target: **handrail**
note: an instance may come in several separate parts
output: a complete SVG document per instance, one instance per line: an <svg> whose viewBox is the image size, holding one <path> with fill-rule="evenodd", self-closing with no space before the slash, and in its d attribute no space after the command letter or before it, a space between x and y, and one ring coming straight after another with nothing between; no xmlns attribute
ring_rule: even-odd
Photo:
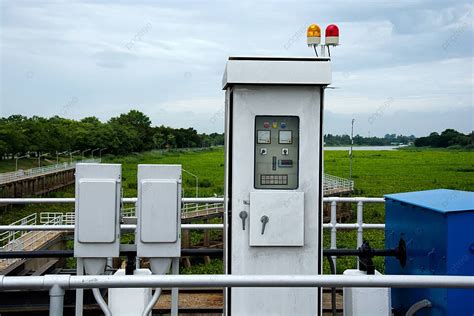
<svg viewBox="0 0 474 316"><path fill-rule="evenodd" d="M357 230L357 248L362 245L364 229L378 229L383 230L386 224L380 223L363 223L363 207L365 203L384 203L385 199L378 197L324 197L322 202L331 204L330 212L331 216L330 223L323 223L323 229L328 229L331 231L330 236L330 249L337 249L337 230ZM61 231L73 231L75 226L63 224L73 224L73 213L71 213L69 222L62 221L60 225L39 225L42 227L35 227L35 225L0 225L0 232L17 231L39 231L44 230ZM337 203L357 203L357 209L356 215L357 219L355 223L337 223ZM37 203L74 203L76 198L32 198L0 199L0 204L6 200L14 204ZM224 203L224 198L220 197L214 197L210 198L182 198L182 201L185 205L184 210L186 210L186 204L207 204L213 206ZM183 224L181 229L224 229L223 224ZM123 231L135 231L137 225L129 224L120 226ZM137 198L122 198L123 203L136 203ZM129 207L130 212L126 215L134 215ZM333 257L335 265L338 258ZM183 213L185 219L187 213Z"/></svg>
<svg viewBox="0 0 474 316"><path fill-rule="evenodd" d="M340 287L413 288L474 288L474 276L419 275L360 275L356 276L346 275L145 275L126 275L122 276L108 275L85 275L81 276L65 275L47 275L45 276L0 276L0 291L19 289L49 289L56 285L64 289L118 288L199 288L222 287Z"/></svg>
<svg viewBox="0 0 474 316"><path fill-rule="evenodd" d="M42 167L38 167L24 170L19 170L11 172L1 173L0 176L0 184L6 183L39 175L57 172L56 171L73 169L77 163L89 163L100 162L100 159L89 159L81 161L67 162L46 166Z"/></svg>

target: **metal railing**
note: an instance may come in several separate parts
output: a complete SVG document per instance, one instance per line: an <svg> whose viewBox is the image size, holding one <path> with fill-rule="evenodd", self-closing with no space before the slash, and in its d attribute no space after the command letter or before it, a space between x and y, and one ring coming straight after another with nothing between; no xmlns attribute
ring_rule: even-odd
<svg viewBox="0 0 474 316"><path fill-rule="evenodd" d="M44 230L33 230L29 231L25 230L18 230L8 231L0 235L10 233L10 235L1 237L0 238L4 240L8 240L8 242L3 244L0 248L0 251L21 251L25 250L32 251L39 248L49 241L52 237L57 236L58 233L50 230L42 229ZM27 226L51 226L60 225L64 222L62 216L51 217L41 225L37 225L37 213L28 216L18 221L21 224L13 225L20 228ZM15 258L13 259L0 259L0 270L1 270L21 259Z"/></svg>
<svg viewBox="0 0 474 316"><path fill-rule="evenodd" d="M75 221L75 216L74 212L60 213L62 212L41 212L40 215L40 221L39 219L40 224L45 225L52 221L55 221L56 225L74 225Z"/></svg>
<svg viewBox="0 0 474 316"><path fill-rule="evenodd" d="M0 250L5 245L14 241L21 236L27 233L27 231L21 231L23 230L16 231L12 230L14 231L6 231L2 233L0 233ZM15 226L22 225L20 226L27 225L36 225L37 221L37 214L35 213L27 216L10 224L11 225Z"/></svg>
<svg viewBox="0 0 474 316"><path fill-rule="evenodd" d="M364 229L376 229L383 230L386 224L380 223L364 223L364 204L384 203L384 198L350 197L325 197L322 201L326 204L330 204L330 221L322 224L324 229L330 230L330 249L337 249L337 230L357 230L357 247L361 247L363 240ZM29 230L33 231L40 230L53 230L74 231L74 213L40 213L40 221L43 225L19 225L0 226L0 232L16 229L16 232ZM214 213L223 208L224 199L220 197L212 198L182 198L184 205L182 212L182 218L188 218L199 213L199 216ZM347 203L356 204L356 223L337 223L337 205L340 203ZM10 203L15 204L38 203L75 203L75 198L48 198L44 199L40 198L19 198L17 199L0 199L0 204L6 200ZM223 224L183 224L182 229L223 229ZM122 209L122 215L125 217L135 217L135 207ZM136 229L136 225L132 224L121 225L122 230L133 231ZM136 198L122 198L123 202L132 203L136 203ZM54 225L44 225L48 220L55 219L56 221ZM336 265L336 258L334 257L334 262ZM195 206L200 203L199 207Z"/></svg>
<svg viewBox="0 0 474 316"><path fill-rule="evenodd" d="M137 275L114 276L108 275L95 275L91 276L83 275L74 276L68 275L25 276L19 277L0 276L0 291L11 290L29 290L33 289L49 291L50 301L49 311L51 315L63 316L65 290L75 289L79 291L86 289L109 288L170 288L174 289L182 288L247 287L281 287L309 287L313 288L332 287L365 287L388 288L455 288L474 289L474 276L410 275L361 275L357 276L345 275L149 275L145 276ZM177 314L177 307L173 312Z"/></svg>
<svg viewBox="0 0 474 316"><path fill-rule="evenodd" d="M354 181L339 177L327 174L324 174L323 183L323 189L324 195L330 195L339 193L344 192L352 192L354 189Z"/></svg>
<svg viewBox="0 0 474 316"><path fill-rule="evenodd" d="M336 275L202 275L191 275L181 276L177 275L125 276L87 276L55 275L20 277L8 277L0 275L0 290L39 289L49 290L50 296L50 312L54 315L62 315L64 293L66 289L103 288L157 288L168 287L175 288L212 287L355 287L448 288L474 288L474 276L404 275L365 275L358 276ZM348 198L326 197L323 202L331 204L331 218L329 223L324 223L322 228L331 229L331 249L336 249L337 229L357 229L357 244L362 245L364 229L383 229L385 224L367 224L363 222L364 203L384 203L384 198ZM0 231L26 231L32 229L34 234L58 228L66 230L74 230L74 225L57 225L65 220L62 213L57 216L52 213L44 216L45 225L14 225L0 226ZM357 218L356 223L337 223L337 203L357 203ZM39 199L26 198L22 199L0 199L0 204L6 200L12 204L39 203L74 203L75 198L57 199ZM223 198L183 198L183 203L224 203ZM223 224L183 224L182 229L223 229ZM137 225L120 225L123 230L134 230ZM132 203L136 202L136 198L124 198L123 202ZM49 217L53 223L48 222Z"/></svg>
<svg viewBox="0 0 474 316"><path fill-rule="evenodd" d="M41 175L47 174L54 173L65 170L74 169L77 163L91 163L100 162L100 159L88 159L82 161L66 162L42 167L38 167L25 170L18 170L13 172L1 173L0 176L0 184L8 183L11 182L27 178L34 177Z"/></svg>

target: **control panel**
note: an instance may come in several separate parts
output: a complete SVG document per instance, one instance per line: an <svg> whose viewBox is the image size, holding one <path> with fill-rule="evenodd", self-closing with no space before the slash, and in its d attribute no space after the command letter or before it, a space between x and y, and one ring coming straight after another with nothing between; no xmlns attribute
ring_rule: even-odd
<svg viewBox="0 0 474 316"><path fill-rule="evenodd" d="M287 189L289 190L298 188L298 172L299 150L299 117L295 116L255 116L255 139L254 143L255 151L254 186L257 189Z"/></svg>

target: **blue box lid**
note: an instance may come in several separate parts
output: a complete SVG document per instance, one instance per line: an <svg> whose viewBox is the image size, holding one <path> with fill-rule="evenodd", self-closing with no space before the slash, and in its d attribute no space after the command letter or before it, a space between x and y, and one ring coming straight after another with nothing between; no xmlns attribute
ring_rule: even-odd
<svg viewBox="0 0 474 316"><path fill-rule="evenodd" d="M474 211L474 192L443 189L439 189L435 190L431 190L384 195L386 199L390 199L425 208L444 213L453 212Z"/></svg>

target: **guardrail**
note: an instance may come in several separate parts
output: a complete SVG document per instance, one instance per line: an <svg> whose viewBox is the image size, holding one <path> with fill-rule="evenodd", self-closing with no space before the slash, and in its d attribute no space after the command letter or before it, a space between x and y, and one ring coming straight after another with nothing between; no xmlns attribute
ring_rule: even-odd
<svg viewBox="0 0 474 316"><path fill-rule="evenodd" d="M339 177L327 174L324 174L323 183L323 189L324 195L330 195L343 192L352 192L354 189L354 181Z"/></svg>
<svg viewBox="0 0 474 316"><path fill-rule="evenodd" d="M0 238L0 239L9 240L7 243L1 244L0 251L20 251L25 250L32 251L37 249L50 240L53 236L57 236L56 232L44 229L35 231L15 230L6 232L1 234L0 236L7 233L11 234L3 237ZM15 225L19 227L30 226L43 226L43 225L37 225L37 214L36 213L17 221L23 224ZM44 226L49 226L62 225L62 217L57 217L53 217L46 221L44 223ZM0 259L0 270L1 270L19 260L17 257L13 259Z"/></svg>
<svg viewBox="0 0 474 316"><path fill-rule="evenodd" d="M323 202L331 205L330 212L330 223L323 223L323 229L330 229L330 249L337 249L337 230L357 230L357 247L361 247L363 240L363 234L365 229L376 229L383 230L386 224L368 223L364 223L363 218L365 204L384 203L384 198L350 197L324 197ZM44 213L46 215L41 215L40 221L43 225L22 225L20 224L0 226L0 231L9 231L14 230L18 233L20 231L62 230L67 231L74 231L74 213ZM182 216L187 217L186 210L196 210L200 213L206 210L196 209L196 204L201 204L201 207L207 205L214 211L217 207L223 207L224 198L220 197L212 198L181 198L184 204ZM12 199L0 199L0 203L20 204L35 203L48 203L52 204L63 203L74 203L76 198L16 198ZM337 223L337 203L356 203L356 223ZM183 224L182 229L223 229L223 224ZM122 210L125 217L131 217L135 216L135 208L126 208ZM122 230L134 231L137 225L129 224L127 225L121 225ZM62 217L56 220L55 225L44 225L50 218L55 218L56 215ZM137 198L122 198L123 203L136 203ZM335 265L337 259L333 258ZM192 206L187 207L188 203Z"/></svg>
<svg viewBox="0 0 474 316"><path fill-rule="evenodd" d="M474 276L396 275L355 276L339 275L239 275L191 275L181 276L177 275L127 276L86 276L50 275L39 277L6 277L0 275L0 291L14 289L42 289L49 290L50 296L50 311L52 315L62 315L64 294L66 289L103 288L157 288L168 287L175 288L212 287L353 287L450 288L474 288ZM331 249L337 249L337 230L357 229L357 246L362 245L364 229L384 229L385 224L368 224L363 222L364 203L383 203L385 198L345 197L327 197L322 200L331 205L331 218L329 223L324 223L322 228L331 230ZM74 225L70 224L73 219L72 213L57 215L57 213L46 213L39 219L45 225L21 225L21 220L14 225L0 226L0 231L8 231L21 232L31 230L35 233L43 233L49 230L74 230ZM357 203L356 223L337 223L337 203ZM51 199L31 198L21 198L17 199L0 199L0 203L7 202L11 204L42 203L74 203L74 198ZM201 203L220 204L224 203L224 198L183 198L182 203ZM223 224L183 224L182 229L224 229ZM135 230L137 225L121 225L122 230ZM137 198L122 198L124 203L135 203Z"/></svg>
<svg viewBox="0 0 474 316"><path fill-rule="evenodd" d="M71 163L67 162L41 167L33 168L25 170L20 170L12 172L2 173L0 175L0 184L8 183L11 182L27 178L34 177L45 174L55 173L59 171L73 169L77 163L93 163L100 162L100 159L89 159L81 161L75 161Z"/></svg>

